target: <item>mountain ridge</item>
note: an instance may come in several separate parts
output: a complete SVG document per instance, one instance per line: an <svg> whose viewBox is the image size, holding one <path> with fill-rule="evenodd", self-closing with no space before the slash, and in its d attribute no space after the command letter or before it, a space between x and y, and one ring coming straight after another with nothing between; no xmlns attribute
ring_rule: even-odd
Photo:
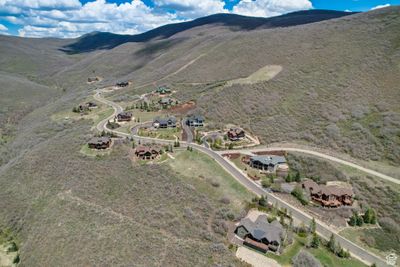
<svg viewBox="0 0 400 267"><path fill-rule="evenodd" d="M265 18L266 17L252 17L233 14L221 13L199 18L189 21L164 25L140 34L132 35L123 35L106 32L92 32L84 35L76 39L76 41L64 46L61 51L73 54L76 53L88 52L100 49L110 49L127 42L146 42L155 39L166 39L178 33L192 29L200 26L221 24L232 30L243 30L248 31L256 29L294 26L317 22L355 14L358 12L346 12L330 10L317 10L309 10L292 12L283 15Z"/></svg>

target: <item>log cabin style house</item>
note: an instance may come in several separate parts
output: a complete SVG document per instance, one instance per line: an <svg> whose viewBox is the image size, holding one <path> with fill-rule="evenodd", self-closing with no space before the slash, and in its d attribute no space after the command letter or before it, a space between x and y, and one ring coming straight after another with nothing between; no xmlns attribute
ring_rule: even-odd
<svg viewBox="0 0 400 267"><path fill-rule="evenodd" d="M130 112L123 112L119 113L116 117L116 118L118 122L127 121L131 121L132 119L132 113Z"/></svg>
<svg viewBox="0 0 400 267"><path fill-rule="evenodd" d="M111 143L111 138L109 137L95 137L91 139L90 139L88 143L88 147L92 149L106 149L110 147Z"/></svg>
<svg viewBox="0 0 400 267"><path fill-rule="evenodd" d="M161 154L161 150L163 150L158 146L147 146L141 145L143 146L138 146L135 150L135 154L139 159L146 160L151 160L155 159Z"/></svg>
<svg viewBox="0 0 400 267"><path fill-rule="evenodd" d="M354 194L352 188L338 185L320 185L312 180L306 180L301 183L302 188L308 192L312 200L319 203L324 207L329 207L334 208L342 206L351 206L353 203Z"/></svg>
<svg viewBox="0 0 400 267"><path fill-rule="evenodd" d="M238 141L243 139L244 137L245 139L245 131L243 129L239 128L232 128L227 132L227 136L230 141Z"/></svg>

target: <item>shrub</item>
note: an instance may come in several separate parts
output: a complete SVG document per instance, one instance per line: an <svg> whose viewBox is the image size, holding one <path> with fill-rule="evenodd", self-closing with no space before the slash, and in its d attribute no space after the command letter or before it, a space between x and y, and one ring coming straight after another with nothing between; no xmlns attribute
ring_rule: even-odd
<svg viewBox="0 0 400 267"><path fill-rule="evenodd" d="M296 186L294 190L290 193L299 200L302 205L307 205L308 203L307 199L304 197L303 190L298 186Z"/></svg>
<svg viewBox="0 0 400 267"><path fill-rule="evenodd" d="M302 250L292 259L293 267L322 267L321 263L311 254L309 252Z"/></svg>
<svg viewBox="0 0 400 267"><path fill-rule="evenodd" d="M18 247L15 242L11 242L9 247L7 248L7 252L14 252L18 251Z"/></svg>

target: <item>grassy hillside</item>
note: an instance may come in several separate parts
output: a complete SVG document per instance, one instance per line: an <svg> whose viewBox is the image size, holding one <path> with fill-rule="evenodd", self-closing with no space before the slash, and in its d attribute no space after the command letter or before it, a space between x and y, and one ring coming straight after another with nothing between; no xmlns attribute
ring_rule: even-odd
<svg viewBox="0 0 400 267"><path fill-rule="evenodd" d="M399 7L391 9L381 10L367 14L358 14L336 20L276 30L266 30L244 33L206 55L170 80L176 82L210 82L218 80L229 80L239 77L246 77L266 65L280 65L283 69L274 79L256 84L236 85L229 87L213 87L209 85L206 91L204 85L180 85L180 94L187 99L197 99L200 109L209 120L222 123L233 122L246 128L258 135L263 143L286 141L303 142L320 147L325 147L344 152L359 158L391 162L396 164L400 162L400 145L399 74L400 68L399 61L400 55L399 48L400 24Z"/></svg>
<svg viewBox="0 0 400 267"><path fill-rule="evenodd" d="M195 99L200 110L214 126L230 123L240 125L260 137L263 143L282 141L305 143L348 153L355 157L398 164L400 160L399 60L400 26L399 7L395 7L372 12L290 27L256 27L246 29L219 24L204 24L180 30L162 38L125 43L89 52L71 54L61 51L77 40L30 39L0 36L0 108L0 122L12 122L12 136L0 148L0 228L11 229L19 241L22 266L46 266L129 265L133 262L140 266L240 265L227 248L224 222L236 214L249 194L234 183L210 160L191 154L189 158L205 167L188 174L180 162L172 160L159 165L142 165L129 160L129 144L117 144L110 154L103 157L87 157L78 151L93 134L93 120L51 120L52 116L67 111L91 95L94 88L113 84L117 81L131 80L134 84L116 95L135 94L154 89L155 84L169 84L177 92L176 97L183 101ZM373 195L385 197L392 192L383 185L372 190ZM98 84L86 85L87 76L100 75L105 79ZM398 219L395 207L382 210L382 216ZM268 75L260 75L260 70L273 69L281 71L267 82ZM308 12L295 14L295 21L307 21ZM357 189L363 195L368 194L368 184ZM360 184L369 178L359 177ZM228 194L230 201L220 200ZM215 178L209 170L217 170ZM388 197L384 203L393 204ZM180 154L176 160L186 158ZM278 21L287 21L282 16ZM380 203L373 203L377 209Z"/></svg>

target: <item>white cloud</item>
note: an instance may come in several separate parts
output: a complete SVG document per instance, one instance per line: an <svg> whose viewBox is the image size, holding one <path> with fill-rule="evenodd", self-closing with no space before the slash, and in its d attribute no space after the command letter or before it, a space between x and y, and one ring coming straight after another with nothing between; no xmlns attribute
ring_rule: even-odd
<svg viewBox="0 0 400 267"><path fill-rule="evenodd" d="M39 37L47 36L58 37L76 37L89 32L96 31L104 31L123 34L136 34L168 23L180 21L175 14L164 13L164 14L153 12L153 9L147 6L140 0L134 0L122 4L108 3L104 0L98 0L84 4L76 8L77 4L70 3L66 0L59 1L45 0L31 1L41 3L26 3L13 6L22 10L20 14L11 14L3 18L13 23L22 25L22 28L18 30L20 36ZM49 8L37 8L39 4ZM29 1L17 0L17 2L31 2Z"/></svg>
<svg viewBox="0 0 400 267"><path fill-rule="evenodd" d="M371 10L381 9L382 8L388 7L391 5L387 3L387 4L380 5L374 6L376 7L371 8Z"/></svg>
<svg viewBox="0 0 400 267"><path fill-rule="evenodd" d="M17 25L21 26L18 32L20 36L39 37L76 37L92 31L104 31L123 34L134 34L146 31L165 24L179 22L217 13L226 13L231 12L224 8L224 0L154 0L154 7L149 7L141 0L131 0L127 2L118 4L114 3L109 3L105 0L96 0L81 4L79 0L0 0L0 18ZM252 16L259 16L268 17L298 10L311 9L313 4L308 0L241 0L233 9L231 13L235 13Z"/></svg>
<svg viewBox="0 0 400 267"><path fill-rule="evenodd" d="M7 27L2 24L0 24L0 31L6 31L9 29Z"/></svg>
<svg viewBox="0 0 400 267"><path fill-rule="evenodd" d="M221 0L200 0L202 1L196 0L155 0L154 2L157 7L163 9L171 9L175 10L178 16L190 19L208 15L218 13L225 13L230 12L224 8L225 3Z"/></svg>
<svg viewBox="0 0 400 267"><path fill-rule="evenodd" d="M312 9L312 3L308 0L253 0L255 1L249 0L241 0L233 9L233 13L250 16L263 17L268 17L275 16L294 11Z"/></svg>

